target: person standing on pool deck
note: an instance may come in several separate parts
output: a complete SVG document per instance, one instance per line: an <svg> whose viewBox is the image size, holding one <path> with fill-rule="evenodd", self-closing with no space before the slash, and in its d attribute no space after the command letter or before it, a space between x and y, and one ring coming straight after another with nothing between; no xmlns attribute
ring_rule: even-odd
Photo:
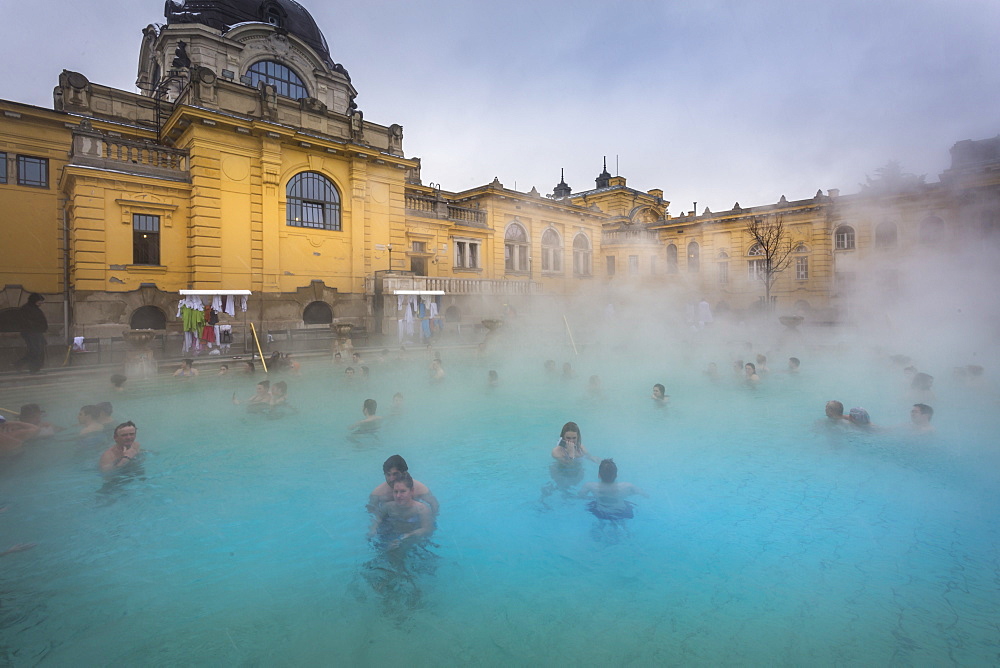
<svg viewBox="0 0 1000 668"><path fill-rule="evenodd" d="M393 483L404 475L408 473L408 465L403 457L397 454L386 459L383 465L383 470L385 478L385 482L376 487L370 495L368 505L369 512L375 513L382 504L393 500ZM426 504L431 509L433 516L437 516L439 512L439 503L426 485L414 479L413 484L413 498Z"/></svg>
<svg viewBox="0 0 1000 668"><path fill-rule="evenodd" d="M587 483L578 491L578 496L584 498L593 495L594 499L587 505L589 511L600 519L607 520L629 519L633 517L633 504L625 500L626 496L640 495L648 498L648 494L641 489L630 483L623 483L617 482L617 467L612 459L603 459L599 466L599 474L600 482Z"/></svg>
<svg viewBox="0 0 1000 668"><path fill-rule="evenodd" d="M114 431L114 438L115 444L106 450L101 456L99 464L102 471L111 471L133 463L139 456L141 451L140 444L136 441L137 429L133 422L129 421L117 426Z"/></svg>

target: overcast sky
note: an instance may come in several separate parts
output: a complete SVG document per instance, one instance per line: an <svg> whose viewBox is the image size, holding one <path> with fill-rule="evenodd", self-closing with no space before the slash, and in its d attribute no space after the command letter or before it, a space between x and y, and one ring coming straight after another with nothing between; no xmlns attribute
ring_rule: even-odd
<svg viewBox="0 0 1000 668"><path fill-rule="evenodd" d="M611 173L619 172L636 189L662 188L675 216L693 207L727 210L737 201L745 207L813 196L817 189L840 188L845 195L891 158L932 183L949 164L949 149L955 141L1000 135L1000 3L995 0L840 0L822 3L799 0L624 0L470 2L466 0L318 0L304 3L327 37L333 59L349 69L366 121L403 124L405 153L423 159L423 180L457 191L499 179L506 187L551 193L562 167L574 192L592 188L606 154ZM0 97L51 108L53 88L62 68L79 71L95 82L134 91L142 27L163 21L163 0L103 0L87 3L64 0L6 1L0 31L3 72Z"/></svg>

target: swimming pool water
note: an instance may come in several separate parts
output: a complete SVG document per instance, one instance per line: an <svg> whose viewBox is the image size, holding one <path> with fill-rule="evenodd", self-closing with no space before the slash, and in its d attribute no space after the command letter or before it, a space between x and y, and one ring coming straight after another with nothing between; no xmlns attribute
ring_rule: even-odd
<svg viewBox="0 0 1000 668"><path fill-rule="evenodd" d="M233 391L250 396L254 380L206 377L139 383L125 396L93 389L43 397L50 419L68 424L81 404L111 399L116 417L139 424L139 440L148 452L141 474L108 487L95 467L102 448L76 446L67 436L34 445L23 456L0 463L1 549L18 542L38 542L27 552L0 557L0 660L13 665L992 665L1000 662L996 400L941 383L934 436L916 438L905 429L867 434L817 426L825 401L866 406L875 422L889 425L909 418L898 369L846 367L836 353L789 352L804 358L799 377L772 373L755 390L730 377L724 354L702 352L638 363L614 352L545 354L577 368L574 381L545 377L541 360L444 351L445 383L429 384L424 354L373 364L369 385L348 385L329 362L306 361L302 377L271 376L287 381L298 415L275 420L249 414L229 402ZM367 493L381 481L381 461L398 452L441 501L442 512L429 550L411 557L404 575L385 572L365 539ZM574 419L596 457L615 457L620 477L648 491L622 530L601 533L582 501L557 495L539 503L561 424ZM388 415L393 392L406 394L406 414L386 419L379 440L357 444L345 440L346 426L361 418L361 403L368 396ZM652 408L649 391L663 381L672 400L667 411ZM587 376L600 373L603 400L586 396ZM700 373L715 354L722 377L717 383ZM499 369L499 388L486 388L486 369ZM586 464L586 481L596 480L596 464Z"/></svg>

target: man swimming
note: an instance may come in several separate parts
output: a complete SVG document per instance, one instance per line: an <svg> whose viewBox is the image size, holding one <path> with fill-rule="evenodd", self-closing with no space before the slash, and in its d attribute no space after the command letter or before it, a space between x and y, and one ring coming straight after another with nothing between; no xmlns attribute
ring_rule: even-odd
<svg viewBox="0 0 1000 668"><path fill-rule="evenodd" d="M919 403L913 405L910 412L910 416L913 430L919 433L929 433L935 430L934 426L930 423L934 413L933 408L925 404Z"/></svg>
<svg viewBox="0 0 1000 668"><path fill-rule="evenodd" d="M588 510L597 517L604 520L616 520L633 518L633 504L625 500L626 496L640 495L648 498L648 494L641 489L630 483L621 483L616 481L617 475L617 467L612 459L603 459L599 466L599 474L600 482L587 483L580 488L578 495L581 499L593 495L594 499L587 505Z"/></svg>
<svg viewBox="0 0 1000 668"><path fill-rule="evenodd" d="M141 449L140 444L136 441L137 431L136 425L129 421L119 425L115 428L113 436L115 444L106 450L102 455L99 462L100 469L105 472L114 470L131 464L140 457Z"/></svg>
<svg viewBox="0 0 1000 668"><path fill-rule="evenodd" d="M408 466L404 458L397 454L389 457L383 464L383 470L385 478L385 482L376 487L370 494L368 505L369 511L375 514L382 505L393 500L393 483L401 478L404 474L408 475ZM427 504L434 517L439 514L439 503L427 486L413 479L413 499Z"/></svg>

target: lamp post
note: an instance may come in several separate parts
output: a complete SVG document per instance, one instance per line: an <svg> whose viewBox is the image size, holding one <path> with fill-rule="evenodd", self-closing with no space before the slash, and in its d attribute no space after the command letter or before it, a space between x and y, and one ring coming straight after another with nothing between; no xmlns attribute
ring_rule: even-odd
<svg viewBox="0 0 1000 668"><path fill-rule="evenodd" d="M388 252L389 263L389 267L388 268L390 272L392 269L392 253L393 247L391 243L386 245L386 248Z"/></svg>

